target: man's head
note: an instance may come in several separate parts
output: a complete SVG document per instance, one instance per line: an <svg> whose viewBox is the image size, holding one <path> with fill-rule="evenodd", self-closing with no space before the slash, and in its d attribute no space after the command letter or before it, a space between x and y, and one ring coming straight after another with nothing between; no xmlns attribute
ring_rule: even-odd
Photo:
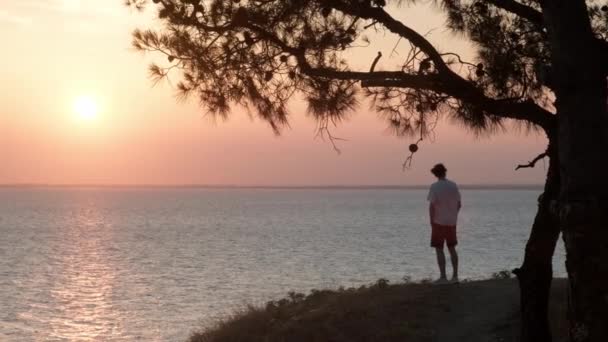
<svg viewBox="0 0 608 342"><path fill-rule="evenodd" d="M446 177L447 170L445 166L441 163L437 163L431 170L431 173L438 178L441 179Z"/></svg>

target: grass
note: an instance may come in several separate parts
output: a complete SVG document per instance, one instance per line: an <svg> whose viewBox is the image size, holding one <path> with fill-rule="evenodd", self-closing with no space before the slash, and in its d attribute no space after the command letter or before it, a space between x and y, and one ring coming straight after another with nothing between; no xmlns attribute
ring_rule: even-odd
<svg viewBox="0 0 608 342"><path fill-rule="evenodd" d="M235 342L239 341L292 342L332 341L336 342L381 341L515 341L519 330L518 305L519 300L516 280L505 277L490 280L466 282L456 285L434 285L427 283L404 283L392 285L382 278L371 286L333 290L312 290L308 295L290 292L286 298L268 303L263 307L249 307L207 329L194 333L188 342ZM550 312L556 341L565 341L565 310L566 306L565 281L556 280L554 287Z"/></svg>

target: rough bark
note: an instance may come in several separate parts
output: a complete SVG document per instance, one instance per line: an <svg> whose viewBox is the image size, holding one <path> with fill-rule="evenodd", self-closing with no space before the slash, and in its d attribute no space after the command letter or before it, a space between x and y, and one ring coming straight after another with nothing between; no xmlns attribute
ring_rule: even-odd
<svg viewBox="0 0 608 342"><path fill-rule="evenodd" d="M555 248L560 231L558 218L556 214L556 207L560 184L557 151L554 143L550 143L548 153L550 159L548 172L543 194L539 198L537 212L526 247L524 261L521 267L513 271L518 278L520 289L521 331L521 342L527 342L548 341L552 340L548 318L549 297L553 275L552 260Z"/></svg>
<svg viewBox="0 0 608 342"><path fill-rule="evenodd" d="M578 342L608 342L608 178L605 174L608 169L606 154L608 147L607 81L603 69L607 61L601 59L589 21L585 0L544 0L542 4L544 18L550 39L556 92L559 131L558 135L561 185L560 192L560 218L567 255L566 266L569 278L569 306L570 340Z"/></svg>

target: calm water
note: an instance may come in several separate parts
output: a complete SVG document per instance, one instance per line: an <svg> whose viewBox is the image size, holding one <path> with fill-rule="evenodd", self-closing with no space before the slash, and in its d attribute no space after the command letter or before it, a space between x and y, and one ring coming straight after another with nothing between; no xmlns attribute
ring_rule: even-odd
<svg viewBox="0 0 608 342"><path fill-rule="evenodd" d="M0 341L133 341L178 341L186 339L191 331L250 303L256 304L285 295L290 290L306 292L311 289L366 284L383 277L395 282L406 276L418 279L436 276L434 255L429 247L426 190L398 190L191 189L78 189L74 188L18 189L0 188ZM539 190L468 190L462 190L464 206L459 225L462 278L485 278L498 271L520 265ZM560 244L555 264L557 275L564 275L563 249Z"/></svg>

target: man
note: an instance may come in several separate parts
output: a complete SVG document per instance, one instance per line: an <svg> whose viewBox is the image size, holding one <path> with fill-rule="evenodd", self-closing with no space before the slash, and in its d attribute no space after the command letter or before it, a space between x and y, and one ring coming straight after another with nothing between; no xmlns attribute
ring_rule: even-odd
<svg viewBox="0 0 608 342"><path fill-rule="evenodd" d="M430 221L432 229L431 240L431 247L435 248L440 274L440 278L435 282L439 284L448 283L446 275L446 263L444 251L444 243L447 244L453 269L451 283L458 283L458 255L455 248L457 244L456 230L457 218L461 205L461 197L457 185L446 178L447 169L441 163L436 165L431 169L431 173L439 180L432 184L428 194Z"/></svg>

